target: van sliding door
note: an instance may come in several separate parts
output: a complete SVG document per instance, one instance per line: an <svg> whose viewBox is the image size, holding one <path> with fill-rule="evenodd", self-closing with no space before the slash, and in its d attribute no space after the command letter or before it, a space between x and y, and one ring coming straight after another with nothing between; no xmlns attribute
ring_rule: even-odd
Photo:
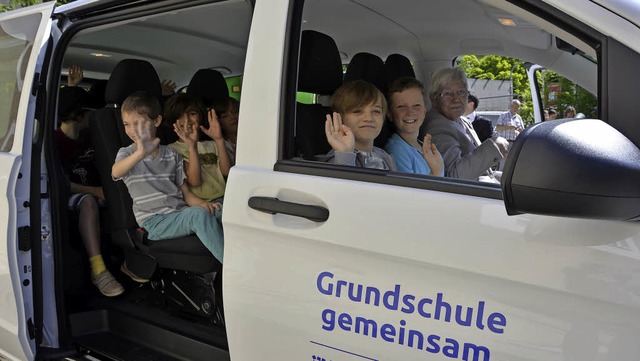
<svg viewBox="0 0 640 361"><path fill-rule="evenodd" d="M50 28L50 19L55 3L50 2L6 13L0 15L0 286L0 296L2 300L0 310L0 359L34 360L35 356L36 342L34 310L32 261L30 237L30 221L29 212L31 168L31 153L33 134L35 127L35 96L32 86L41 68L42 50L47 41Z"/></svg>

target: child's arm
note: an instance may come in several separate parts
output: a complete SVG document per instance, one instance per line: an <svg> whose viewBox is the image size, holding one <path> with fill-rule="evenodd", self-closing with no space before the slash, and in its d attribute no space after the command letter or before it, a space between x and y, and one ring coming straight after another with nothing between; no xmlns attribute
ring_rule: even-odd
<svg viewBox="0 0 640 361"><path fill-rule="evenodd" d="M187 182L189 186L196 187L202 185L201 168L197 147L198 135L197 128L189 125L186 119L183 121L177 121L173 126L175 132L178 136L188 147L188 159L184 160L186 174L187 176Z"/></svg>
<svg viewBox="0 0 640 361"><path fill-rule="evenodd" d="M221 172L224 177L228 176L231 165L231 161L227 152L224 139L222 134L222 130L218 120L217 114L216 114L214 109L210 109L208 113L208 119L209 127L208 129L200 126L201 130L208 136L213 139L216 145L218 151L219 163L219 167Z"/></svg>
<svg viewBox="0 0 640 361"><path fill-rule="evenodd" d="M442 157L438 151L436 147L432 142L432 138L430 134L425 134L422 147L422 155L429 167L432 172L428 175L435 176L444 176L444 162Z"/></svg>
<svg viewBox="0 0 640 361"><path fill-rule="evenodd" d="M142 160L146 157L146 156L142 150L139 147L135 152L128 156L120 160L116 160L112 167L112 177L117 180L123 177Z"/></svg>
<svg viewBox="0 0 640 361"><path fill-rule="evenodd" d="M333 112L333 118L328 113L326 116L325 129L325 133L328 142L332 147L334 155L327 161L334 164L353 166L356 166L355 139L354 135L350 128L342 123L341 116L338 112Z"/></svg>
<svg viewBox="0 0 640 361"><path fill-rule="evenodd" d="M181 190L186 203L190 206L198 206L202 207L208 211L209 213L213 215L215 210L219 210L222 204L215 202L206 202L196 196L192 193L190 191L185 181L180 187Z"/></svg>
<svg viewBox="0 0 640 361"><path fill-rule="evenodd" d="M355 138L353 133L350 128L342 123L341 116L338 112L333 112L333 118L327 113L325 125L325 132L328 142L336 153L341 152L353 152L355 147Z"/></svg>
<svg viewBox="0 0 640 361"><path fill-rule="evenodd" d="M135 152L124 158L116 161L112 167L112 177L115 179L119 179L125 176L138 163L150 154L158 150L160 139L152 135L151 131L149 127L154 127L153 121L149 120L141 121L134 125L127 125L132 127L133 139L136 146Z"/></svg>

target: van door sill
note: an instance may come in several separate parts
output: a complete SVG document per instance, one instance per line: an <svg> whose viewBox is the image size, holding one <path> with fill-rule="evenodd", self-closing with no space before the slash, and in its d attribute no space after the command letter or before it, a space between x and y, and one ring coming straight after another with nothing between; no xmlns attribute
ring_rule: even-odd
<svg viewBox="0 0 640 361"><path fill-rule="evenodd" d="M116 311L99 310L80 313L71 315L71 322L74 342L79 348L100 359L124 361L162 361L189 360L230 361L228 352L205 343L133 318Z"/></svg>

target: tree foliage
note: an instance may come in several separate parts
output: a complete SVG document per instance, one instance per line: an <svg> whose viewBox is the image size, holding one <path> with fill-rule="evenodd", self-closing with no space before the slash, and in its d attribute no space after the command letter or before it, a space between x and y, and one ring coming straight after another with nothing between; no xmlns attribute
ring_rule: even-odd
<svg viewBox="0 0 640 361"><path fill-rule="evenodd" d="M0 5L0 12L4 12L9 11L16 9L42 3L44 2L41 0L10 0L10 5ZM55 2L58 6L72 2L73 0L59 0Z"/></svg>
<svg viewBox="0 0 640 361"><path fill-rule="evenodd" d="M541 87L547 107L551 107L556 109L560 118L568 106L573 106L577 112L582 113L588 118L595 118L598 116L597 107L597 98L583 88L575 84L569 80L550 70L544 70L542 78L545 85L547 86ZM560 90L557 93L551 94L551 90Z"/></svg>
<svg viewBox="0 0 640 361"><path fill-rule="evenodd" d="M522 105L519 112L526 125L533 123L533 106L531 98L531 92L525 67L522 61L514 58L492 55L488 55L479 57L475 55L464 55L458 60L458 65L464 69L468 77L472 78L496 80L512 80L512 93L513 99L517 99L521 101Z"/></svg>
<svg viewBox="0 0 640 361"><path fill-rule="evenodd" d="M512 79L513 88L512 93L514 99L518 99L523 103L519 113L527 126L533 123L533 106L530 88L524 62L518 59L508 57L491 55L484 56L464 55L459 60L457 64L465 70L468 77L473 78L499 80L507 80ZM587 117L597 117L597 99L589 92L553 71L544 70L539 78L539 89L542 90L546 108L556 108L560 118L567 106L573 106ZM558 93L551 94L551 90L561 89Z"/></svg>

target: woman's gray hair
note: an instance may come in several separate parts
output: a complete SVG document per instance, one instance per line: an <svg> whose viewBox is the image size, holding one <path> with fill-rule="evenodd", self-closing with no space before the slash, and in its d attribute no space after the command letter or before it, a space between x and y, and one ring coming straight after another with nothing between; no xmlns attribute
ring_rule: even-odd
<svg viewBox="0 0 640 361"><path fill-rule="evenodd" d="M432 98L442 91L445 86L453 82L461 82L468 91L467 78L465 71L462 68L456 67L454 68L442 68L435 72L431 78L429 89L429 97Z"/></svg>

